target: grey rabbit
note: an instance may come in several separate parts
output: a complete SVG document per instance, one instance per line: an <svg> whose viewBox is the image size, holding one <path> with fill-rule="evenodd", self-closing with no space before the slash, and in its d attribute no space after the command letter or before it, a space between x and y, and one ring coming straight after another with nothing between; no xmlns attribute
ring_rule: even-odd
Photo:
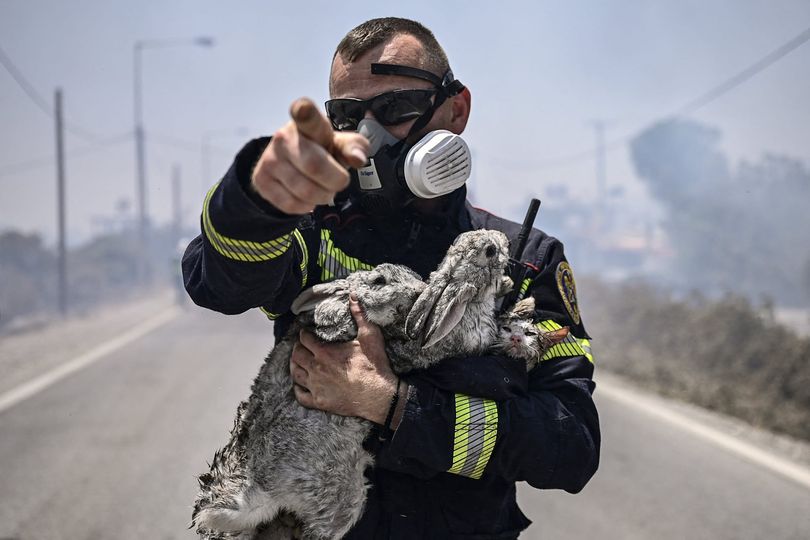
<svg viewBox="0 0 810 540"><path fill-rule="evenodd" d="M337 526L343 535L350 525L341 526L325 516L323 507L333 503L336 516L344 516L341 505L362 507L366 496L361 473L372 460L360 445L368 429L366 421L306 409L295 400L289 370L289 360L299 329L306 328L325 342L351 341L356 335L356 327L348 307L349 292L355 291L368 319L393 335L404 336L404 323L398 333L396 321L404 321L411 307L425 286L417 274L402 266L381 264L373 270L356 272L343 279L315 286L301 294L292 307L299 315L287 335L271 351L254 381L249 400L240 404L228 444L214 454L209 472L199 476L200 491L195 502L192 525L196 524L201 537L211 539L255 539L257 526L270 522L278 534L262 533L262 537L289 538L288 527L272 521L279 509L294 515L303 522L312 515L312 538L326 537L321 531ZM320 493L329 487L353 483L347 492L355 494L355 499L319 501Z"/></svg>
<svg viewBox="0 0 810 540"><path fill-rule="evenodd" d="M372 422L304 408L294 398L288 363L300 327L309 329L326 342L348 341L356 337L356 328L347 303L350 290L355 292L368 320L380 326L392 366L396 373L428 367L449 356L481 354L491 347L499 333L494 312L496 297L507 292L512 282L503 275L508 258L508 240L502 232L481 229L461 234L453 244L437 270L430 275L427 286L408 268L383 263L370 271L360 271L330 283L317 285L301 294L292 305L297 320L289 334L270 353L255 380L249 400L240 404L229 443L216 453L209 472L199 476L201 490L195 502L192 524L203 538L214 539L291 538L291 527L284 522L292 515L300 524L302 539L337 539L344 536L361 515L366 497L364 469L373 464L373 457L361 446L372 428Z"/></svg>

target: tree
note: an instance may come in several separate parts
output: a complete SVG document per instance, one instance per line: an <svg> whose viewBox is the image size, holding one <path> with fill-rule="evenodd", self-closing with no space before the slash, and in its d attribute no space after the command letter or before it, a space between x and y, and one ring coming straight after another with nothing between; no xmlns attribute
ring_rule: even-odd
<svg viewBox="0 0 810 540"><path fill-rule="evenodd" d="M43 247L41 236L34 234L26 234L16 231L6 231L0 234L0 315L0 326L7 324L15 317L30 314L47 308L54 301L55 285L54 287L55 265L54 255Z"/></svg>

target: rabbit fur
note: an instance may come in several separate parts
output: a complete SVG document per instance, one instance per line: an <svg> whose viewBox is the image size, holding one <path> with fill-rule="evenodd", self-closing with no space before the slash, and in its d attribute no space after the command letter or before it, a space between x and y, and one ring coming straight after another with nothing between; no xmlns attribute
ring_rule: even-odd
<svg viewBox="0 0 810 540"><path fill-rule="evenodd" d="M254 381L248 401L240 403L229 442L214 455L209 472L199 476L200 489L191 519L203 539L254 539L257 526L272 521L279 509L292 514L307 525L306 538L341 537L353 523L354 508L362 509L365 498L363 471L371 462L371 457L361 446L370 425L367 421L304 408L295 400L289 370L289 360L300 329L305 327L325 342L350 341L356 336L356 326L348 308L349 292L355 291L368 319L393 336L404 336L404 321L398 333L394 322L403 320L425 286L417 274L402 266L382 264L370 271L355 272L343 279L315 286L297 298L294 309L302 311L290 331L271 351ZM269 537L288 538L286 527L271 523L279 532Z"/></svg>
<svg viewBox="0 0 810 540"><path fill-rule="evenodd" d="M373 270L356 272L345 278L310 288L298 297L291 308L298 315L290 332L270 353L255 380L249 400L239 406L229 442L215 454L209 471L199 477L201 490L195 502L192 524L204 539L292 538L291 526L282 524L290 513L300 522L302 539L341 539L361 516L367 490L363 472L374 460L362 445L373 425L368 421L304 408L294 398L288 363L300 328L306 328L326 342L348 341L356 337L356 326L348 306L349 293L354 290L368 320L381 327L392 368L398 373L429 367L445 357L486 353L498 337L498 324L494 315L496 297L507 293L512 282L503 275L508 259L508 239L499 231L481 230L464 233L457 238L440 265L425 285L413 271L399 265L381 264Z"/></svg>
<svg viewBox="0 0 810 540"><path fill-rule="evenodd" d="M532 319L535 307L535 301L533 297L528 297L515 304L510 311L498 317L496 322L498 327L498 335L492 346L492 350L510 357L525 360L527 371L531 371L536 366L551 347L567 338L569 331L568 327L550 331L540 331Z"/></svg>

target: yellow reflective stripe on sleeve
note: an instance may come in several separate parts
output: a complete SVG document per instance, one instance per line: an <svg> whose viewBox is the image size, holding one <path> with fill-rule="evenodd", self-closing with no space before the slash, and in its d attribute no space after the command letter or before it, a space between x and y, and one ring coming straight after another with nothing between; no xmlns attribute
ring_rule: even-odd
<svg viewBox="0 0 810 540"><path fill-rule="evenodd" d="M305 287L307 281L308 253L305 241L302 234L296 229L291 233L297 242L301 250L302 256L300 267L302 274L302 280L301 284L302 288ZM268 319L272 321L276 319L282 315L274 313L263 307L258 308L266 315Z"/></svg>
<svg viewBox="0 0 810 540"><path fill-rule="evenodd" d="M300 266L302 274L302 284L301 282L302 290L306 285L308 274L308 252L306 244L303 236L297 228L292 233L298 244L301 250L302 256L302 260Z"/></svg>
<svg viewBox="0 0 810 540"><path fill-rule="evenodd" d="M370 270L375 268L371 265L363 262L358 259L348 256L341 250L334 246L330 230L322 229L318 263L321 269L321 281L326 282L346 277L352 272L359 270Z"/></svg>
<svg viewBox="0 0 810 540"><path fill-rule="evenodd" d="M585 353L586 358L592 363L594 363L594 358L592 354L592 350L590 340L586 339L579 340L581 346Z"/></svg>
<svg viewBox="0 0 810 540"><path fill-rule="evenodd" d="M541 360L544 361L556 358L564 357L585 356L585 352L579 344L562 342L554 345L548 350Z"/></svg>
<svg viewBox="0 0 810 540"><path fill-rule="evenodd" d="M217 232L212 223L209 213L209 205L211 197L219 185L219 183L209 190L204 203L203 214L203 230L206 237L217 252L230 259L246 262L259 262L271 260L280 256L285 253L291 244L292 238L292 233L284 235L278 238L264 242L257 242L235 239L224 236Z"/></svg>
<svg viewBox="0 0 810 540"><path fill-rule="evenodd" d="M594 361L590 340L577 338L573 336L570 332L562 341L552 346L541 359L543 361L562 357L585 356L592 364ZM561 329L563 326L552 320L546 320L535 324L542 331L553 331Z"/></svg>
<svg viewBox="0 0 810 540"><path fill-rule="evenodd" d="M493 451L497 437L498 414L497 405L494 401L460 394L455 394L455 406L456 410L452 465L448 472L476 479L480 479Z"/></svg>
<svg viewBox="0 0 810 540"><path fill-rule="evenodd" d="M535 324L541 329L547 331L553 331L561 329L562 327L561 325L552 320L544 320L546 321L541 321Z"/></svg>
<svg viewBox="0 0 810 540"><path fill-rule="evenodd" d="M467 455L467 443L469 431L467 427L469 424L469 397L462 394L455 394L455 407L456 411L455 418L454 446L453 451L453 463L448 472L455 474L459 474L466 461Z"/></svg>
<svg viewBox="0 0 810 540"><path fill-rule="evenodd" d="M276 314L271 312L265 308L263 307L258 308L266 315L268 319L273 320L274 320L281 316L281 314Z"/></svg>

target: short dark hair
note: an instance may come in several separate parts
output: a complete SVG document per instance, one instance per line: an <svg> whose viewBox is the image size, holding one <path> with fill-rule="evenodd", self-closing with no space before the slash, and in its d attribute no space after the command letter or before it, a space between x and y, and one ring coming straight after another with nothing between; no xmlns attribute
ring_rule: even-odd
<svg viewBox="0 0 810 540"><path fill-rule="evenodd" d="M396 35L407 34L417 38L424 48L425 56L420 66L412 66L428 70L441 77L449 68L449 62L445 52L431 31L419 22L403 18L389 17L368 20L348 32L338 45L333 58L339 54L344 61L352 62L365 53L375 47L388 41Z"/></svg>

